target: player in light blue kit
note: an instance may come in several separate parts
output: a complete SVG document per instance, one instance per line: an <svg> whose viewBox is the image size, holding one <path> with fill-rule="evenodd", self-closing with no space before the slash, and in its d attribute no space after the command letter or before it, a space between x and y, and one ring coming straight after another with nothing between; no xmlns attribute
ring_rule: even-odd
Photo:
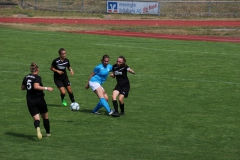
<svg viewBox="0 0 240 160"><path fill-rule="evenodd" d="M100 101L92 111L93 114L99 114L98 110L103 106L107 111L109 115L111 115L113 114L113 110L111 110L107 101L108 101L108 96L103 87L102 86L102 85L106 80L109 74L112 70L112 65L108 64L110 59L108 55L105 54L102 58L101 61L102 63L96 66L90 76L88 82L85 87L87 90L90 86L92 89L96 94L99 97Z"/></svg>

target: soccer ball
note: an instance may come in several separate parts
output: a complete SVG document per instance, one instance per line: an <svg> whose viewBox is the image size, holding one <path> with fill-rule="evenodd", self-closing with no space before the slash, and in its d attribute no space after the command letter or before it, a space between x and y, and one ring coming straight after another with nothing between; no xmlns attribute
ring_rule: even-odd
<svg viewBox="0 0 240 160"><path fill-rule="evenodd" d="M70 108L72 111L76 111L80 109L80 105L76 102L72 102L74 103L71 103Z"/></svg>

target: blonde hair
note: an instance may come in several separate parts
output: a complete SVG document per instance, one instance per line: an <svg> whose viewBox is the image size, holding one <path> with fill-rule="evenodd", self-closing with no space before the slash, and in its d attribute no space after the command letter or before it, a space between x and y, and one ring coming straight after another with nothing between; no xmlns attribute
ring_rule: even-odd
<svg viewBox="0 0 240 160"><path fill-rule="evenodd" d="M33 72L37 71L38 67L38 65L34 62L32 62L30 66L30 71Z"/></svg>

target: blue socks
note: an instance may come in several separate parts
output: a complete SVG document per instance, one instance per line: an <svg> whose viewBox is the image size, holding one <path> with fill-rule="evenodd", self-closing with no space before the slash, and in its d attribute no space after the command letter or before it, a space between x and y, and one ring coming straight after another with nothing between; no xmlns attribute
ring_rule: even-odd
<svg viewBox="0 0 240 160"><path fill-rule="evenodd" d="M107 111L109 113L111 110L108 103L105 98L100 98L100 102L102 105Z"/></svg>
<svg viewBox="0 0 240 160"><path fill-rule="evenodd" d="M100 101L92 111L93 113L96 112L103 106L107 111L109 113L111 110L108 103L105 98L100 98Z"/></svg>
<svg viewBox="0 0 240 160"><path fill-rule="evenodd" d="M96 107L91 111L94 113L98 111L102 106L100 102L96 105Z"/></svg>

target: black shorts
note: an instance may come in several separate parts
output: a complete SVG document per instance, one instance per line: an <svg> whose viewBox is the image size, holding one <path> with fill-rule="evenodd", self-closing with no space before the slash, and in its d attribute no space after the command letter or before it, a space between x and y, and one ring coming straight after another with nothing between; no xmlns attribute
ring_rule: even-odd
<svg viewBox="0 0 240 160"><path fill-rule="evenodd" d="M116 85L114 89L115 90L119 91L120 94L124 95L125 98L127 98L130 90L130 86L125 86L123 87Z"/></svg>
<svg viewBox="0 0 240 160"><path fill-rule="evenodd" d="M43 96L42 98L35 99L31 98L32 99L27 99L27 103L29 112L30 112L31 116L33 116L40 113L40 114L45 113L49 112L48 111L47 105L45 100Z"/></svg>
<svg viewBox="0 0 240 160"><path fill-rule="evenodd" d="M57 87L57 88L66 87L71 85L69 80L67 76L65 77L61 78L63 77L59 78L60 77L54 77L54 82Z"/></svg>

